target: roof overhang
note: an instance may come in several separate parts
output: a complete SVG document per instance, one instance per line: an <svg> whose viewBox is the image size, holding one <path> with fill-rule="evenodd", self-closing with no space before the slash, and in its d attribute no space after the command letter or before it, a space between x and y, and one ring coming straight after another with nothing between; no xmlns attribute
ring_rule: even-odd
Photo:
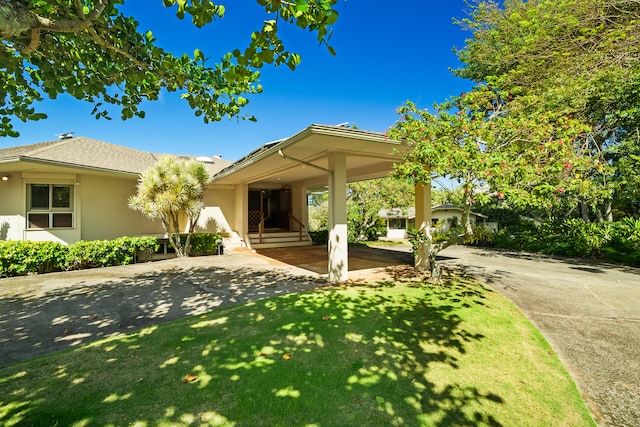
<svg viewBox="0 0 640 427"><path fill-rule="evenodd" d="M383 177L388 175L393 169L393 165L401 160L403 155L410 147L403 143L387 139L384 134L337 126L312 125L291 137L265 145L217 174L213 177L212 184L227 185L245 184L258 188L286 187L299 181L309 188L318 188L328 185L329 153L338 152L346 154L347 166L347 181L352 182Z"/></svg>
<svg viewBox="0 0 640 427"><path fill-rule="evenodd" d="M27 156L17 156L0 159L0 171L5 172L31 172L46 173L75 172L79 173L84 172L91 172L95 174L104 175L117 176L125 178L136 178L140 175L134 172L120 171L104 168L67 163L58 161L35 158Z"/></svg>

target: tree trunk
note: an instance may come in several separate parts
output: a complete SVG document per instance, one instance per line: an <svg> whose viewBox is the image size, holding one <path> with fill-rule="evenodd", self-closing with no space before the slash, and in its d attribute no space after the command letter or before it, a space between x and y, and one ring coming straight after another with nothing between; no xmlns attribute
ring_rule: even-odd
<svg viewBox="0 0 640 427"><path fill-rule="evenodd" d="M606 200L604 206L604 217L605 221L611 222L613 221L612 204L611 200Z"/></svg>
<svg viewBox="0 0 640 427"><path fill-rule="evenodd" d="M588 223L590 222L589 210L589 206L584 202L581 202L580 204L581 212L581 216L584 222Z"/></svg>

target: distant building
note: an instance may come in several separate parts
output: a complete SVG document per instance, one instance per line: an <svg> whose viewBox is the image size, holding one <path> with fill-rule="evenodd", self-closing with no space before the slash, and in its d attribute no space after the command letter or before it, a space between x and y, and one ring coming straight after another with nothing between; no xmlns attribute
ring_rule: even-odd
<svg viewBox="0 0 640 427"><path fill-rule="evenodd" d="M404 239L408 237L407 229L415 226L415 207L401 208L383 209L379 211L379 216L386 220L387 228L387 233L386 237L389 239ZM432 225L435 226L440 222L442 232L448 230L453 222L461 223L462 217L463 209L451 204L443 204L432 208ZM470 220L472 224L481 223L486 224L487 216L474 212L470 212Z"/></svg>

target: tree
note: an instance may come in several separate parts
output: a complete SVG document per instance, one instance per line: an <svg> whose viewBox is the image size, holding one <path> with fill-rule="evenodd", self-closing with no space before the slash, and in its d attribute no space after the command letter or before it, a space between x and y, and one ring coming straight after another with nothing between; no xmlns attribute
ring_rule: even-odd
<svg viewBox="0 0 640 427"><path fill-rule="evenodd" d="M129 207L140 212L151 220L160 219L171 244L176 250L177 256L182 257L189 256L191 237L203 206L202 198L205 187L209 181L210 177L205 165L197 160L178 159L171 156L162 156L155 165L143 173L139 179L137 194L129 199ZM183 245L181 238L181 231L185 229L186 221L186 239Z"/></svg>
<svg viewBox="0 0 640 427"><path fill-rule="evenodd" d="M349 183L347 191L348 226L350 240L354 241L367 240L376 240L378 231L384 227L383 219L379 215L379 210L400 207L404 208L414 205L414 191L408 181L394 177L387 177L378 179Z"/></svg>
<svg viewBox="0 0 640 427"><path fill-rule="evenodd" d="M433 280L439 280L441 272L436 260L437 253L449 246L470 239L473 234L470 218L471 207L478 203L484 203L492 199L507 200L514 206L552 206L573 195L580 195L590 191L589 183L583 179L583 172L588 165L578 148L585 129L579 121L560 113L553 115L521 115L505 101L499 101L501 95L483 87L478 87L473 91L436 106L435 112L419 109L411 101L399 108L400 120L387 132L390 138L407 142L414 147L395 168L396 174L427 185L434 179L447 177L460 182L463 209L461 231L445 240L437 240L430 224L417 224L418 232L413 238L418 267L430 269Z"/></svg>
<svg viewBox="0 0 640 427"><path fill-rule="evenodd" d="M620 168L616 152L620 144L637 144L636 135L640 118L640 64L637 60L640 52L640 2L625 0L568 0L564 1L546 0L529 1L522 0L482 1L475 4L469 18L459 22L474 35L458 53L463 66L455 73L508 95L513 108L520 110L521 114L561 113L572 116L590 128L588 136L579 147L582 156L589 156L593 166L588 172L594 184L590 193L583 192L580 202L587 220L590 206L599 218L612 220L611 202L627 189L624 183L635 180L627 175L634 172L628 168Z"/></svg>
<svg viewBox="0 0 640 427"><path fill-rule="evenodd" d="M97 118L111 119L105 104L118 107L122 119L145 116L139 105L145 100L157 100L162 90L181 92L181 96L205 123L235 116L255 120L241 114L241 110L248 102L247 95L262 92L262 87L258 83L260 69L264 64L285 65L294 70L300 61L300 56L287 50L278 35L279 24L284 23L311 30L333 55L334 49L327 44L331 25L337 21L338 14L332 7L339 0L256 0L265 9L265 17L260 29L252 33L247 47L226 53L214 63L203 51L196 49L192 55L175 55L158 47L151 31L141 31L134 17L124 15L119 8L126 0L0 0L0 77L3 83L0 93L0 136L18 136L12 125L13 118L24 122L46 118L45 114L37 112L32 105L47 96L52 99L63 93L94 104L93 115ZM177 8L176 15L181 20L188 14L195 26L202 27L225 15L225 7L212 1L180 0L163 0L164 6Z"/></svg>

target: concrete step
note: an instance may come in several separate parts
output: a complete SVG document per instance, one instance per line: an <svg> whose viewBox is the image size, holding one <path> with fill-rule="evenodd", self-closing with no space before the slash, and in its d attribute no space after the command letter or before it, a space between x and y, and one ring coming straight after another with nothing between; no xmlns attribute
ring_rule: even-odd
<svg viewBox="0 0 640 427"><path fill-rule="evenodd" d="M248 236L250 240L250 244L252 248L265 248L284 247L305 246L309 246L313 243L308 233L303 231L301 240L299 231L290 232L286 232L275 232L263 233L261 243L260 241L260 237L258 233L250 233Z"/></svg>
<svg viewBox="0 0 640 427"><path fill-rule="evenodd" d="M295 247L310 246L314 243L310 240L303 241L287 242L265 242L263 238L263 243L252 243L251 245L253 249L281 248L286 247Z"/></svg>

